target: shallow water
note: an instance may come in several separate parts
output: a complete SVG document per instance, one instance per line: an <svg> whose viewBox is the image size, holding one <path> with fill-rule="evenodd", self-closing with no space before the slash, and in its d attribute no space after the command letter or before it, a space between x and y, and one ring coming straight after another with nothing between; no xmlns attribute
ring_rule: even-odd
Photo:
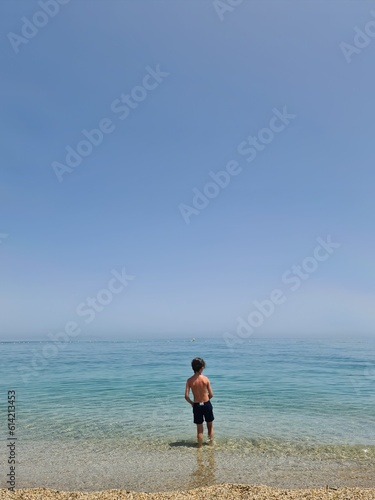
<svg viewBox="0 0 375 500"><path fill-rule="evenodd" d="M375 342L325 342L255 340L231 352L222 340L201 340L196 341L80 342L67 344L48 360L39 355L55 350L46 348L47 342L0 343L0 393L3 400L0 417L3 423L2 440L5 449L6 427L5 403L7 390L17 390L17 428L18 486L46 486L63 488L102 489L106 486L153 490L158 481L172 488L185 485L193 480L197 460L215 460L215 474L210 474L210 465L201 465L212 481L239 480L287 486L316 485L326 476L326 483L340 478L341 484L356 485L349 481L371 481L371 475L365 477L375 464ZM185 380L191 374L190 361L195 356L202 356L207 362L206 374L213 386L216 441L214 449L196 450L191 408L184 400ZM146 467L149 473L139 476L139 466ZM300 478L294 478L293 470L300 470ZM0 478L0 486L4 487L4 478Z"/></svg>

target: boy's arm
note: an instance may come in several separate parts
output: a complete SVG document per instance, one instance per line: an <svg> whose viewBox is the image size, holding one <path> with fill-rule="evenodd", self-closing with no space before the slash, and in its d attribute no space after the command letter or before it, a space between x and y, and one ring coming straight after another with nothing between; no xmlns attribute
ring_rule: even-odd
<svg viewBox="0 0 375 500"><path fill-rule="evenodd" d="M193 402L190 398L189 396L190 388L187 380L186 384L185 393L185 400L193 406Z"/></svg>
<svg viewBox="0 0 375 500"><path fill-rule="evenodd" d="M213 393L209 379L207 379L207 387L209 398L210 400L213 396Z"/></svg>

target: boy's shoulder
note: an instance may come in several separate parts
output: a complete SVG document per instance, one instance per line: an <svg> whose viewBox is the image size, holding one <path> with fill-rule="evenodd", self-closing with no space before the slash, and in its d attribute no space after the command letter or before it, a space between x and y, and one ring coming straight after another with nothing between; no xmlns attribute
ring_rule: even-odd
<svg viewBox="0 0 375 500"><path fill-rule="evenodd" d="M209 378L202 374L201 373L198 377L195 375L192 376L187 379L187 383L190 383L191 381L199 379L204 381L205 382L209 382Z"/></svg>

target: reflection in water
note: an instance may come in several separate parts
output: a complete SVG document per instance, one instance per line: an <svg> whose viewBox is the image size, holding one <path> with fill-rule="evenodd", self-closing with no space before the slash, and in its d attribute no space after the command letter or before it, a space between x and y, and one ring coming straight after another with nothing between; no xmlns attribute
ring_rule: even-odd
<svg viewBox="0 0 375 500"><path fill-rule="evenodd" d="M194 488L211 485L216 483L215 476L216 469L215 458L215 451L214 446L210 445L201 448L197 448L196 453L196 458L197 462L196 469L192 471L191 476L189 483L189 488Z"/></svg>

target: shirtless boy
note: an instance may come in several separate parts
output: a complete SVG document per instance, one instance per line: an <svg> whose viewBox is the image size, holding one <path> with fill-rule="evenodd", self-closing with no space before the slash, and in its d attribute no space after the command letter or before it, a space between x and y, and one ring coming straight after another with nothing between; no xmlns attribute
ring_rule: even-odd
<svg viewBox="0 0 375 500"><path fill-rule="evenodd" d="M208 433L209 442L212 443L213 435L213 422L214 418L212 405L210 400L213 396L213 394L209 379L205 376L202 373L205 367L205 363L203 359L199 358L194 358L191 363L194 375L188 379L186 383L185 396L186 401L190 403L193 408L194 422L197 426L197 431L198 447L202 447L203 435L203 419L206 421ZM189 396L190 390L192 390L194 401L191 400Z"/></svg>

